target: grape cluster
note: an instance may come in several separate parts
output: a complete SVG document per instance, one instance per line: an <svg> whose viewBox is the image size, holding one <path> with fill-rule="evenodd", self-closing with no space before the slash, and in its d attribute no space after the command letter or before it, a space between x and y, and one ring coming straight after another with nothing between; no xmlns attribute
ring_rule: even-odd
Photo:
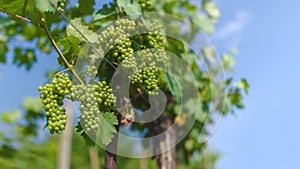
<svg viewBox="0 0 300 169"><path fill-rule="evenodd" d="M161 34L162 26L156 20L150 24L150 29L149 33L139 34L139 30L146 30L145 26L128 19L120 19L100 33L98 38L99 40L99 44L102 49L106 49L108 50L103 52L106 53L106 58L114 63L121 64L123 73L128 73L129 77L132 81L132 85L133 84L144 89L149 94L155 94L158 87L158 78L162 71L161 70L162 66L167 62L167 56L165 50L164 44L165 40L163 35ZM139 2L144 6L151 5L151 0L144 0ZM138 51L138 56L132 55Z"/></svg>
<svg viewBox="0 0 300 169"><path fill-rule="evenodd" d="M66 122L66 120L65 109L61 107L63 104L63 100L65 96L71 92L72 84L71 80L69 79L68 74L59 74L55 77L54 77L51 84L46 84L42 87L43 86L39 86L38 89L40 93L40 98L42 101L44 108L46 112L47 121L48 129L49 129L51 134L55 132L60 134L65 128Z"/></svg>
<svg viewBox="0 0 300 169"><path fill-rule="evenodd" d="M140 0L138 1L142 8L142 9L146 9L151 7L151 0Z"/></svg>
<svg viewBox="0 0 300 169"><path fill-rule="evenodd" d="M92 66L88 65L87 68L86 74L90 76L91 77L92 77L96 76L97 72L97 68L94 66Z"/></svg>
<svg viewBox="0 0 300 169"><path fill-rule="evenodd" d="M100 120L99 117L101 112L100 111L98 107L97 100L95 94L96 85L89 84L87 85L74 85L72 89L74 91L71 95L72 100L76 100L81 102L80 107L81 114L80 119L81 122L86 131L89 132L95 133L97 131L99 124Z"/></svg>
<svg viewBox="0 0 300 169"><path fill-rule="evenodd" d="M116 98L113 94L111 87L104 81L100 81L102 82L98 82L97 84L95 96L96 96L98 105L99 105L99 109L102 111L108 111L114 107L116 102Z"/></svg>
<svg viewBox="0 0 300 169"><path fill-rule="evenodd" d="M132 78L132 84L141 87L145 89L149 95L154 95L158 94L155 90L159 90L158 83L158 78L162 71L161 71L164 65L167 61L167 55L165 51L164 42L164 36L160 33L162 28L162 26L156 22L152 22L150 25L150 32L144 35L142 35L142 39L143 39L140 43L146 42L147 49L145 49L139 52L138 56L136 58L136 62L137 68L134 74L131 78ZM133 65L132 62L131 65Z"/></svg>
<svg viewBox="0 0 300 169"><path fill-rule="evenodd" d="M160 73L160 69L152 67L153 68L146 68L136 72L133 76L132 79L132 84L142 87L147 91L148 95L155 95L159 94L154 90L158 90L159 89L157 85L159 73Z"/></svg>
<svg viewBox="0 0 300 169"><path fill-rule="evenodd" d="M79 106L81 113L80 120L83 126L87 132L94 133L96 132L99 126L100 120L100 116L101 112L105 112L108 111L115 106L116 99L112 92L112 89L107 85L105 81L101 81L103 82L98 82L97 85L92 84L84 85L83 84L79 85L74 85L72 89L74 91L71 95L72 100L75 100L80 101L80 108Z"/></svg>
<svg viewBox="0 0 300 169"><path fill-rule="evenodd" d="M138 51L140 52L136 55L136 59L135 59L140 70L141 69L147 67L153 67L162 68L162 66L166 63L167 59L167 55L165 51L161 49L144 49L146 50Z"/></svg>
<svg viewBox="0 0 300 169"><path fill-rule="evenodd" d="M102 31L98 38L99 38L99 45L100 45L102 49L108 50L112 50L112 56L110 59L111 61L115 61L120 63L123 60L134 53L134 51L131 46L132 46L132 40L130 39L130 35L134 33L136 30L136 25L134 21L127 19L121 19L117 21L116 20L115 25L110 26L106 29Z"/></svg>
<svg viewBox="0 0 300 169"><path fill-rule="evenodd" d="M126 58L122 61L121 65L122 71L122 72L129 75L129 78L131 78L131 74L132 74L137 71L138 67L137 65L136 58L134 56L130 56Z"/></svg>
<svg viewBox="0 0 300 169"><path fill-rule="evenodd" d="M58 0L57 5L57 9L62 12L64 11L65 4L65 0Z"/></svg>
<svg viewBox="0 0 300 169"><path fill-rule="evenodd" d="M162 28L162 24L161 26L157 21L155 21L150 24L150 31L146 36L145 38L149 45L149 48L164 49L164 37L161 33Z"/></svg>

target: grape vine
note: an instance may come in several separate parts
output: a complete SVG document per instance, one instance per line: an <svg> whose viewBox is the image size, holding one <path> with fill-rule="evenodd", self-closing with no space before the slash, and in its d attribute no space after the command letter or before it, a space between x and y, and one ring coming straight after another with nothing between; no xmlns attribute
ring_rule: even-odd
<svg viewBox="0 0 300 169"><path fill-rule="evenodd" d="M50 83L38 87L46 118L46 126L51 134L61 134L66 127L67 119L64 103L66 99L72 100L75 105L79 107L80 113L76 130L89 145L107 145L118 141L113 139L120 125L124 124L127 126L133 124L129 129L140 131L146 137L160 133L171 123L178 126L185 125L188 117L195 120L195 125L182 141L178 148L182 152L189 154L202 154L198 150L204 147L199 140L201 134L206 133L205 127L206 123L214 122L209 116L211 106L217 112L221 112L225 115L237 108L242 108L243 91L248 92L248 82L244 79L235 85L232 77L222 83L222 78L214 84L215 77L219 78L218 70L233 72L233 60L230 53L223 57L220 65L204 66L199 64L211 64L216 56L213 48L206 50L202 45L211 43L202 42L199 50L190 49L190 45L198 42L198 36L203 32L209 34L213 33L214 25L219 18L219 12L215 3L208 0L203 0L197 4L187 1L170 0L166 1L154 0L115 0L105 4L99 9L99 2L92 0L80 0L75 2L64 0L39 0L27 1L19 0L9 1L0 1L1 18L4 21L0 25L4 37L0 38L1 47L0 54L0 62L6 63L5 53L13 52L13 64L24 67L28 70L39 60L36 55L38 53L53 54L51 48L57 52L59 69L66 69L66 74L64 70L53 76ZM32 43L33 47L26 45L8 47L10 41L21 37L28 44ZM155 119L149 118L148 124L137 123L144 118L152 116L151 111L161 115ZM185 97L185 103L181 97L184 93L195 95L200 94L201 102L192 97ZM201 115L194 118L194 105L200 105ZM186 63L186 67L177 66L176 59L181 60ZM155 108L158 103L166 104L162 111ZM122 76L121 80L114 86L114 78ZM195 79L185 75L190 71L195 75ZM157 145L164 145L159 143L153 146L155 153L158 149ZM176 122L177 116L183 120L180 124ZM186 90L181 91L181 85L176 83L182 83ZM160 100L160 94L165 94L164 100ZM124 81L130 86L123 91L125 85ZM122 95L124 91L129 92L127 96ZM179 56L174 59L169 59L174 56ZM16 21L8 22L12 18ZM174 37L172 33L179 34ZM187 117L180 114L186 113ZM175 140L171 137L164 138ZM169 51L173 55L168 55ZM192 91L193 86L196 90Z"/></svg>

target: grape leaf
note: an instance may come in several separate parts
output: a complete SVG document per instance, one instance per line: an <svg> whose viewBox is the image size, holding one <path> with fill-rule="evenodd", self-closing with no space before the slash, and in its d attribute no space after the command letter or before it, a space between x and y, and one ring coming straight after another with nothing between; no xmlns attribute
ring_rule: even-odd
<svg viewBox="0 0 300 169"><path fill-rule="evenodd" d="M7 122L5 123L10 123L14 122L20 118L21 117L21 113L17 110L14 110L10 112L3 112L1 116L2 121Z"/></svg>
<svg viewBox="0 0 300 169"><path fill-rule="evenodd" d="M92 31L88 29L88 27L83 25L80 18L76 18L72 20L71 20L67 27L66 31L68 36L73 36L81 40L82 41L87 41L87 40L92 43L93 43L97 42L98 38L97 34ZM75 27L77 28L74 28Z"/></svg>
<svg viewBox="0 0 300 169"><path fill-rule="evenodd" d="M215 2L208 2L204 4L204 9L207 13L212 19L217 19L215 20L219 19L220 13Z"/></svg>
<svg viewBox="0 0 300 169"><path fill-rule="evenodd" d="M207 47L203 47L201 51L205 58L212 63L216 62L215 61L215 49L213 47L205 46Z"/></svg>
<svg viewBox="0 0 300 169"><path fill-rule="evenodd" d="M63 54L69 63L72 63L73 59L75 59L80 51L80 47L81 41L77 38L73 36L68 36L68 37L60 39L58 42L59 45L62 46L63 46ZM57 61L60 65L64 65L64 63L60 56L59 58L58 56Z"/></svg>
<svg viewBox="0 0 300 169"><path fill-rule="evenodd" d="M22 0L17 0L13 1L9 0L1 0L0 3L0 7L6 10L15 14L22 15L23 8L22 4L24 4L24 1ZM26 10L26 5L25 8Z"/></svg>
<svg viewBox="0 0 300 169"><path fill-rule="evenodd" d="M87 133L85 133L80 123L81 122L78 122L75 128L75 131L79 133L80 133L80 135L85 142L86 144L87 145L93 147L91 146L95 146L95 143L90 137Z"/></svg>
<svg viewBox="0 0 300 169"><path fill-rule="evenodd" d="M97 130L96 137L96 141L99 143L103 143L101 144L107 145L111 142L114 136L114 132L115 134L117 132L115 127L113 126L118 124L118 120L114 114L109 112L101 114L100 118L101 118L98 131Z"/></svg>
<svg viewBox="0 0 300 169"><path fill-rule="evenodd" d="M137 0L118 0L117 3L118 1L118 5L120 5L128 15L137 16L136 14L138 14L142 12L142 10L140 5ZM135 19L134 17L133 19Z"/></svg>
<svg viewBox="0 0 300 169"><path fill-rule="evenodd" d="M233 67L235 63L235 61L232 55L230 54L224 53L226 54L223 54L222 58L222 62L224 69L230 71L232 73L234 73L234 69Z"/></svg>
<svg viewBox="0 0 300 169"><path fill-rule="evenodd" d="M7 17L3 15L2 17L0 14L0 30L2 30L11 25L15 24L15 21L10 19L10 18ZM1 36L0 38L1 40Z"/></svg>
<svg viewBox="0 0 300 169"><path fill-rule="evenodd" d="M45 12L53 12L53 13L57 10L55 9L57 6L57 2L58 4L57 0L34 0L36 7L40 10L38 11Z"/></svg>
<svg viewBox="0 0 300 169"><path fill-rule="evenodd" d="M110 17L110 20L112 15L114 18L118 15L117 14L116 10L115 5L110 4L110 6L106 5L105 5L93 15L93 21L105 19L105 18Z"/></svg>
<svg viewBox="0 0 300 169"><path fill-rule="evenodd" d="M81 135L81 136L85 142L87 146L91 146L91 147L95 146L95 142L88 136L86 132L82 132Z"/></svg>
<svg viewBox="0 0 300 169"><path fill-rule="evenodd" d="M103 11L99 10L99 13L95 14L93 17L93 21L95 21L99 20L104 19L115 14L116 14L116 12L106 13L106 11Z"/></svg>
<svg viewBox="0 0 300 169"><path fill-rule="evenodd" d="M246 92L244 93L248 94L248 90L250 85L249 84L246 79L242 78L242 79L234 85L237 87L241 88Z"/></svg>
<svg viewBox="0 0 300 169"><path fill-rule="evenodd" d="M37 113L42 111L43 110L43 106L41 100L39 98L27 97L23 100L22 107L22 108L29 112L35 112Z"/></svg>
<svg viewBox="0 0 300 169"><path fill-rule="evenodd" d="M35 56L34 54L34 50L30 49L23 50L20 48L15 48L14 52L15 56L14 55L13 63L17 65L18 67L25 66L26 70L28 70L33 66L31 65L37 61Z"/></svg>
<svg viewBox="0 0 300 169"><path fill-rule="evenodd" d="M212 34L214 30L214 25L212 20L211 20L206 16L202 14L196 14L192 16L192 22L197 26L204 32L208 34Z"/></svg>
<svg viewBox="0 0 300 169"><path fill-rule="evenodd" d="M0 3L0 7L5 10L7 11L21 16L30 18L32 20L39 20L39 14L35 6L34 0L12 0L14 1L8 0L1 0ZM19 21L20 19L13 17L16 21Z"/></svg>
<svg viewBox="0 0 300 169"><path fill-rule="evenodd" d="M198 56L196 54L192 53L182 53L181 56L184 61L189 65L191 65L191 64L196 62L198 58Z"/></svg>
<svg viewBox="0 0 300 169"><path fill-rule="evenodd" d="M163 78L164 76L164 79L167 84L169 89L173 96L180 96L181 94L180 88L179 88L177 83L173 76L176 76L173 74L171 75L167 72L165 72Z"/></svg>
<svg viewBox="0 0 300 169"><path fill-rule="evenodd" d="M94 10L93 7L94 3L95 4L94 0L79 0L79 5L78 9L79 7L79 12L83 15L92 14Z"/></svg>

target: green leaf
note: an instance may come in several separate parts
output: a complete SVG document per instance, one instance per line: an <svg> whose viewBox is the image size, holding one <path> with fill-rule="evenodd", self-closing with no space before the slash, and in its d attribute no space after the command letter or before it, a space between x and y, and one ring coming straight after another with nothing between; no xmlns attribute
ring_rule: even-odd
<svg viewBox="0 0 300 169"><path fill-rule="evenodd" d="M97 34L92 31L88 29L88 27L83 25L80 18L76 18L72 20L71 20L67 27L66 31L68 36L73 36L81 40L82 41L87 41L87 40L92 43L93 43L97 42L98 38ZM77 29L73 28L76 27ZM79 31L81 32L78 32Z"/></svg>
<svg viewBox="0 0 300 169"><path fill-rule="evenodd" d="M80 51L81 47L81 41L77 38L73 36L68 36L68 37L60 39L58 42L59 45L63 47L63 54L69 63L71 63L78 55ZM64 64L63 60L59 57L58 56L57 60L60 65L64 65Z"/></svg>
<svg viewBox="0 0 300 169"><path fill-rule="evenodd" d="M169 51L175 54L179 55L185 51L185 47L182 41L179 40L172 37L167 37L167 41L166 46L168 50Z"/></svg>
<svg viewBox="0 0 300 169"><path fill-rule="evenodd" d="M7 122L5 123L10 123L14 122L20 118L21 116L21 115L20 111L16 110L12 110L14 111L7 112L3 112L1 116L2 121Z"/></svg>
<svg viewBox="0 0 300 169"><path fill-rule="evenodd" d="M185 140L184 145L186 150L188 151L192 151L194 148L194 142L196 142L192 139L190 139L186 141Z"/></svg>
<svg viewBox="0 0 300 169"><path fill-rule="evenodd" d="M0 29L1 31L7 27L12 25L15 24L15 21L10 19L10 18L7 17L3 15L2 17L0 14ZM1 35L0 38L1 40Z"/></svg>
<svg viewBox="0 0 300 169"><path fill-rule="evenodd" d="M31 65L37 61L35 56L34 54L34 50L30 49L23 50L20 48L15 48L14 52L15 56L14 55L13 63L17 65L18 67L25 66L26 70L28 70L33 66Z"/></svg>
<svg viewBox="0 0 300 169"><path fill-rule="evenodd" d="M80 135L85 142L87 146L95 146L95 143L90 137L87 133L85 133L80 123L81 122L78 122L75 128L76 133L77 132L81 134Z"/></svg>
<svg viewBox="0 0 300 169"><path fill-rule="evenodd" d="M101 11L100 9L99 13L95 14L93 17L93 21L95 21L99 20L104 19L115 14L116 14L116 12L106 13L106 11Z"/></svg>
<svg viewBox="0 0 300 169"><path fill-rule="evenodd" d="M182 108L182 106L177 104L177 105L174 106L174 113L177 115L181 114Z"/></svg>
<svg viewBox="0 0 300 169"><path fill-rule="evenodd" d="M181 94L180 88L178 87L177 83L173 77L166 71L164 74L164 80L167 84L169 89L173 96L180 96Z"/></svg>
<svg viewBox="0 0 300 169"><path fill-rule="evenodd" d="M246 79L242 78L244 79L242 79L234 85L237 87L241 88L246 92L244 93L248 94L248 90L250 86Z"/></svg>
<svg viewBox="0 0 300 169"><path fill-rule="evenodd" d="M113 134L117 132L115 127L113 126L118 124L118 120L114 114L109 112L107 113L105 113L101 114L100 118L101 118L98 131L97 130L96 137L96 141L99 143L103 143L101 144L107 145L111 142L114 136L115 135Z"/></svg>
<svg viewBox="0 0 300 169"><path fill-rule="evenodd" d="M6 61L6 57L5 55L8 50L8 47L6 39L2 36L0 34L0 62L5 63Z"/></svg>
<svg viewBox="0 0 300 169"><path fill-rule="evenodd" d="M93 21L96 21L106 19L105 21L111 21L116 19L117 18L116 5L117 4L110 4L110 6L106 5L105 5L93 15Z"/></svg>
<svg viewBox="0 0 300 169"><path fill-rule="evenodd" d="M53 12L53 14L56 10L57 5L58 1L59 0L52 0L48 1L50 0L34 0L35 4L37 9L39 9L39 11L44 12ZM50 1L52 2L50 4Z"/></svg>
<svg viewBox="0 0 300 169"><path fill-rule="evenodd" d="M25 98L22 105L23 109L27 110L25 111L36 112L41 112L43 110L43 106L41 100L38 98L29 97Z"/></svg>
<svg viewBox="0 0 300 169"><path fill-rule="evenodd" d="M142 9L140 5L137 0L118 0L117 2L119 6L120 4L121 8L122 6L124 10L128 15L133 16L138 16L135 14L139 14L142 13ZM135 19L135 18L136 17L132 18Z"/></svg>
<svg viewBox="0 0 300 169"><path fill-rule="evenodd" d="M232 55L225 53L224 55L223 53L222 60L222 61L224 69L225 69L231 72L231 73L235 73L234 72L233 66L235 65L235 61Z"/></svg>
<svg viewBox="0 0 300 169"><path fill-rule="evenodd" d="M6 10L15 14L22 15L23 7L24 1L22 0L13 0L15 1L7 0L1 0L0 3L1 8L5 9ZM26 6L25 7L26 9Z"/></svg>
<svg viewBox="0 0 300 169"><path fill-rule="evenodd" d="M116 116L113 114L115 113L109 112L105 113L103 113L103 117L106 122L110 125L113 126L114 125L118 125L118 120Z"/></svg>
<svg viewBox="0 0 300 169"><path fill-rule="evenodd" d="M94 0L79 0L79 8L78 6L79 12L83 15L85 15L92 14L94 10L93 7L94 3L95 4Z"/></svg>
<svg viewBox="0 0 300 169"><path fill-rule="evenodd" d="M199 105L200 103L199 104L199 99L197 98L192 98L188 99L188 100L184 102L183 108L185 112L188 112L191 113L189 112L193 113L192 110L194 110L195 105Z"/></svg>
<svg viewBox="0 0 300 169"><path fill-rule="evenodd" d="M204 32L210 35L211 34L213 33L214 29L214 25L212 20L211 20L206 16L202 14L196 14L192 16L192 22L197 26Z"/></svg>
<svg viewBox="0 0 300 169"><path fill-rule="evenodd" d="M207 59L212 63L214 63L216 58L215 57L215 49L213 47L207 46L208 47L203 47L201 51L205 58Z"/></svg>
<svg viewBox="0 0 300 169"><path fill-rule="evenodd" d="M10 12L24 17L28 17L32 20L39 20L39 14L35 6L34 0L12 0L14 1L8 0L1 0L0 3L0 7ZM20 21L20 19L13 17L11 17L17 21Z"/></svg>
<svg viewBox="0 0 300 169"><path fill-rule="evenodd" d="M188 65L192 65L191 64L196 62L198 58L198 56L196 54L192 53L183 53L182 52L181 57Z"/></svg>
<svg viewBox="0 0 300 169"><path fill-rule="evenodd" d="M206 4L205 2L204 9L211 18L216 20L219 19L220 13L215 2L207 2Z"/></svg>
<svg viewBox="0 0 300 169"><path fill-rule="evenodd" d="M184 1L183 3L182 1L182 6L184 6L187 11L188 12L192 13L197 11L198 7L190 2L191 1Z"/></svg>

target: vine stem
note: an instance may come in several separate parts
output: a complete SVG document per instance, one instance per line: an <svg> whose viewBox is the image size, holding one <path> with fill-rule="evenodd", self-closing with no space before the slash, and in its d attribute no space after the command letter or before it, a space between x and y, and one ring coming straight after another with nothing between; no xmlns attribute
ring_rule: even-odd
<svg viewBox="0 0 300 169"><path fill-rule="evenodd" d="M42 27L44 30L48 38L55 49L59 55L60 56L67 67L73 74L81 84L85 84L84 83L73 68L73 66L69 63L68 62L65 57L62 53L55 41L46 25L42 25L44 26Z"/></svg>
<svg viewBox="0 0 300 169"><path fill-rule="evenodd" d="M0 7L0 12L2 12L17 18L32 24L38 27L43 29L45 32L48 38L55 49L59 55L60 56L67 67L73 74L78 81L82 84L84 84L84 83L73 68L73 66L69 63L68 62L65 57L62 53L55 41L49 30L45 24L42 18L41 20L44 24L39 24L29 19L24 17L8 11Z"/></svg>
<svg viewBox="0 0 300 169"><path fill-rule="evenodd" d="M41 28L41 27L38 23L34 22L31 20L22 16L15 14L4 9L0 7L0 12L2 12L15 17L22 20L32 24L36 26Z"/></svg>
<svg viewBox="0 0 300 169"><path fill-rule="evenodd" d="M60 74L65 72L68 71L69 71L69 69L66 69L62 70L56 73L53 77L53 78Z"/></svg>

